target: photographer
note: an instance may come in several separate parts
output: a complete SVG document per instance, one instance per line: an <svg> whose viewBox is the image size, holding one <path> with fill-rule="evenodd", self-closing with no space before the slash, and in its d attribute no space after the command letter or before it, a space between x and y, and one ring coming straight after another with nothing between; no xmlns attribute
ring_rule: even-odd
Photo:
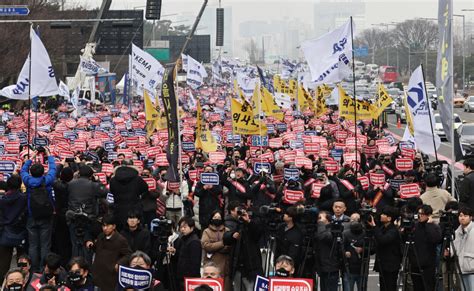
<svg viewBox="0 0 474 291"><path fill-rule="evenodd" d="M224 234L224 244L233 246L231 257L231 278L234 282L233 284L234 290L249 290L253 287L256 275L262 275L263 273L261 254L259 246L259 241L263 232L263 228L258 218L251 218L246 210L236 207L228 209L233 222L229 224L226 218L226 226L230 230ZM234 221L236 214L238 217L236 226Z"/></svg>
<svg viewBox="0 0 474 291"><path fill-rule="evenodd" d="M379 282L381 291L394 291L398 290L397 285L398 274L402 258L400 233L394 223L398 216L397 209L390 206L387 206L382 209L380 216L380 225L376 226L374 219L369 222L370 226L374 227L375 250L376 254L374 270L379 272Z"/></svg>
<svg viewBox="0 0 474 291"><path fill-rule="evenodd" d="M106 197L108 191L99 183L93 180L93 169L86 165L81 165L79 168L79 177L70 181L67 188L69 193L68 198L68 208L67 217L69 226L69 230L72 246L72 257L79 256L85 256L87 252L84 249L84 237L93 237L95 238L98 233L99 228L96 222L98 211L97 199ZM90 263L92 258L85 258ZM81 218L85 218L85 222L81 221Z"/></svg>
<svg viewBox="0 0 474 291"><path fill-rule="evenodd" d="M335 247L333 234L331 231L330 213L324 211L320 211L318 219L318 230L315 239L316 245L314 249L317 251L317 262L316 266L320 279L320 284L321 290L332 291L337 291L338 289L340 262L340 257L337 250L333 250Z"/></svg>
<svg viewBox="0 0 474 291"><path fill-rule="evenodd" d="M436 260L437 254L436 249L442 238L440 227L436 224L432 223L430 217L433 211L430 205L423 205L418 208L418 222L414 223L414 228L401 226L404 241L413 242L412 246L409 250L408 257L410 264L410 270L412 277L413 285L415 290L422 290L429 291L434 289L435 285L435 278Z"/></svg>
<svg viewBox="0 0 474 291"><path fill-rule="evenodd" d="M461 183L459 194L459 202L473 209L474 209L474 193L473 195L474 189L474 158L468 158L463 162L464 167L463 174L464 174L464 178Z"/></svg>
<svg viewBox="0 0 474 291"><path fill-rule="evenodd" d="M303 234L299 226L294 223L297 217L297 210L295 206L290 206L283 215L283 219L284 223L278 227L276 238L278 238L274 255L275 259L282 255L286 255L292 258L296 266L299 266L302 258L302 254Z"/></svg>
<svg viewBox="0 0 474 291"><path fill-rule="evenodd" d="M455 232L455 236L454 245L459 263L462 279L464 284L465 290L474 290L474 256L473 258L474 250L474 225L472 221L473 215L473 210L467 207L462 207L459 211L459 221L460 225ZM446 254L444 255L449 255L449 250ZM453 252L450 254L453 255Z"/></svg>

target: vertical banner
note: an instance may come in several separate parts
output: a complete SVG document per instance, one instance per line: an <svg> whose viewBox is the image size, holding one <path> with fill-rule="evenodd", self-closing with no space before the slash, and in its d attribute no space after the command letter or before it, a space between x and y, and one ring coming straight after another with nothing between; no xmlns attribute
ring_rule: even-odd
<svg viewBox="0 0 474 291"><path fill-rule="evenodd" d="M178 167L179 151L179 133L177 111L177 102L174 89L174 65L172 68L165 70L162 86L162 99L166 117L168 132L168 141L167 158L169 165L167 173L167 180L173 182L179 181Z"/></svg>
<svg viewBox="0 0 474 291"><path fill-rule="evenodd" d="M437 58L436 77L436 84L438 96L439 109L443 128L447 139L451 142L451 136L453 120L452 104L453 100L453 41L452 30L453 8L453 0L439 0L438 21L439 38Z"/></svg>

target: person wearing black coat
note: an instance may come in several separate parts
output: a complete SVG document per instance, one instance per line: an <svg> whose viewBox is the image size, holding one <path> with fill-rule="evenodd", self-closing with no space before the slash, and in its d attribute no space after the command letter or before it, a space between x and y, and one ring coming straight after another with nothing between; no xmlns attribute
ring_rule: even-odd
<svg viewBox="0 0 474 291"><path fill-rule="evenodd" d="M459 198L459 202L472 209L474 209L474 158L469 158L464 161L464 178L461 183Z"/></svg>
<svg viewBox="0 0 474 291"><path fill-rule="evenodd" d="M0 224L2 228L7 229L13 233L24 233L26 220L25 211L26 213L27 199L26 194L21 193L20 190L22 181L19 175L12 175L7 181L7 190L4 196L0 197ZM13 253L13 246L9 245L3 245L0 241L0 278L3 278L10 268L10 265ZM0 238L3 232L0 229ZM25 219L21 219L22 216ZM26 239L26 232L25 237Z"/></svg>
<svg viewBox="0 0 474 291"><path fill-rule="evenodd" d="M211 213L217 210L222 211L220 199L222 199L222 186L218 185L203 185L200 180L196 185L194 193L195 196L199 197L199 223L202 230L206 229L209 225L210 217ZM204 173L213 173L212 167L208 166L204 169Z"/></svg>
<svg viewBox="0 0 474 291"><path fill-rule="evenodd" d="M184 290L184 277L199 278L200 276L201 259L202 255L201 242L195 230L195 223L193 219L185 216L181 218L178 224L182 236L175 241L174 247L169 247L168 252L175 255L177 258L176 285L180 288L174 290Z"/></svg>
<svg viewBox="0 0 474 291"><path fill-rule="evenodd" d="M318 218L318 228L314 238L317 262L316 263L316 269L320 277L321 290L334 291L338 290L340 264L340 260L336 250L333 250L334 237L331 232L330 217L329 212L321 211Z"/></svg>
<svg viewBox="0 0 474 291"><path fill-rule="evenodd" d="M142 212L142 208L140 200L143 195L147 194L148 190L148 185L139 175L137 170L131 166L133 162L129 160L122 160L122 166L116 168L114 175L110 182L110 191L114 197L114 216L116 217L119 229L126 224L127 216L129 209L136 209L140 212Z"/></svg>
<svg viewBox="0 0 474 291"><path fill-rule="evenodd" d="M150 254L151 248L151 243L150 232L145 228L143 228L140 222L140 217L139 213L135 210L130 210L128 216L127 222L127 226L121 231L121 235L126 238L129 246L132 252L141 251L147 254Z"/></svg>
<svg viewBox="0 0 474 291"><path fill-rule="evenodd" d="M284 224L280 225L277 231L277 240L275 252L274 257L275 260L282 255L286 255L292 258L295 264L296 269L296 273L298 273L298 269L301 262L302 256L303 233L299 227L294 222L297 216L297 212L295 207L291 205L286 211L283 217Z"/></svg>
<svg viewBox="0 0 474 291"><path fill-rule="evenodd" d="M343 235L344 247L344 254L348 263L348 269L349 273L344 274L343 282L344 290L350 291L354 290L354 285L357 285L357 290L361 290L362 277L361 275L362 259L364 255L364 240L365 234L363 226L360 222L354 221L350 223L349 229L344 231Z"/></svg>
<svg viewBox="0 0 474 291"><path fill-rule="evenodd" d="M433 211L431 206L423 204L418 210L418 221L415 225L414 229L411 234L408 230L403 230L403 238L405 242L413 239L414 245L409 250L408 257L410 264L414 290L419 290L430 291L435 289L435 273L436 267L437 247L442 241L441 231L440 227L436 224L429 222L429 219Z"/></svg>
<svg viewBox="0 0 474 291"><path fill-rule="evenodd" d="M257 275L262 275L263 273L261 254L259 246L259 241L263 232L263 226L259 218L257 217L250 218L249 214L244 210L241 210L242 212L238 219L239 222L237 228L229 231L224 234L224 244L234 246L231 255L232 264L231 271L231 278L233 278L233 290L250 290L253 288L255 279ZM226 220L226 228L229 224L227 218Z"/></svg>
<svg viewBox="0 0 474 291"><path fill-rule="evenodd" d="M401 239L400 234L397 228L394 224L394 221L397 217L397 210L389 206L383 208L381 212L380 219L381 225L375 226L375 222L372 221L371 224L374 228L375 249L376 254L374 270L379 272L379 282L381 291L394 291L398 290L397 281L402 258Z"/></svg>
<svg viewBox="0 0 474 291"><path fill-rule="evenodd" d="M249 184L245 177L245 173L243 169L237 168L234 172L229 174L229 176L223 174L222 185L228 187L229 191L227 195L228 197L228 201L238 201L242 204L247 204L247 201L253 199L252 193L251 193Z"/></svg>

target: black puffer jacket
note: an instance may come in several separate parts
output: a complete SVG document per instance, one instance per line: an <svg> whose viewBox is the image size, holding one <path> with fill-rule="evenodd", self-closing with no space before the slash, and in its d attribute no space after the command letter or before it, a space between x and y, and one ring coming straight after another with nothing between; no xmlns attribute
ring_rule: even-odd
<svg viewBox="0 0 474 291"><path fill-rule="evenodd" d="M177 259L177 272L176 276L178 280L178 283L182 281L184 277L191 277L198 278L200 277L201 257L202 257L201 242L197 234L193 232L190 235L184 236L178 239L175 244Z"/></svg>
<svg viewBox="0 0 474 291"><path fill-rule="evenodd" d="M138 174L137 170L131 167L124 166L116 169L114 177L110 180L110 190L114 197L114 213L119 223L124 224L127 218L127 212L132 209L136 209L142 212L142 207L140 201L141 196L147 194L148 190L148 184Z"/></svg>

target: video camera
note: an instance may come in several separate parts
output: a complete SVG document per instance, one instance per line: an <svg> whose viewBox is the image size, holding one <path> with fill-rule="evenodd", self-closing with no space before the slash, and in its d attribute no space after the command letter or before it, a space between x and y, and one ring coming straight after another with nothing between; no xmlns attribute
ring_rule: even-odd
<svg viewBox="0 0 474 291"><path fill-rule="evenodd" d="M443 237L451 237L453 236L455 231L456 225L458 225L458 221L459 211L457 210L451 210L447 211L441 211L442 215L441 213L439 224L440 228L441 228Z"/></svg>
<svg viewBox="0 0 474 291"><path fill-rule="evenodd" d="M75 211L71 210L66 211L66 219L71 222L70 223L74 225L74 229L76 237L80 238L84 238L86 231L90 224L90 219L87 213L84 212L85 205L82 205L79 209Z"/></svg>
<svg viewBox="0 0 474 291"><path fill-rule="evenodd" d="M418 219L418 214L409 213L405 213L401 218L400 225L400 227L404 229L405 232L409 233L413 231L415 227L415 224Z"/></svg>
<svg viewBox="0 0 474 291"><path fill-rule="evenodd" d="M372 207L369 205L363 205L359 210L361 221L364 225L367 225L372 218L373 220L375 213L376 215L376 209Z"/></svg>
<svg viewBox="0 0 474 291"><path fill-rule="evenodd" d="M330 224L330 230L333 236L336 237L342 237L342 234L344 230L344 225L342 224L350 221L348 218L341 220L332 220Z"/></svg>
<svg viewBox="0 0 474 291"><path fill-rule="evenodd" d="M260 207L259 212L264 219L267 223L269 231L271 232L275 232L280 224L283 222L283 209L279 208L277 203L273 203L269 205L264 205Z"/></svg>
<svg viewBox="0 0 474 291"><path fill-rule="evenodd" d="M448 165L448 163L449 162L440 160L438 161L434 161L430 163L425 163L424 167L425 169L425 175L429 173L434 173L438 178L438 187L441 187L444 181L445 177L445 176L443 172L443 165Z"/></svg>
<svg viewBox="0 0 474 291"><path fill-rule="evenodd" d="M157 238L159 243L163 245L163 244L167 244L168 240L168 237L172 235L173 234L172 227L172 221L165 218L165 217L161 217L159 218L153 219L150 224L150 231L153 236Z"/></svg>
<svg viewBox="0 0 474 291"><path fill-rule="evenodd" d="M303 208L304 207L297 207L297 213L299 218L299 222L300 222L305 225L316 225L317 223L319 213L319 209L316 207L311 205L307 205Z"/></svg>

